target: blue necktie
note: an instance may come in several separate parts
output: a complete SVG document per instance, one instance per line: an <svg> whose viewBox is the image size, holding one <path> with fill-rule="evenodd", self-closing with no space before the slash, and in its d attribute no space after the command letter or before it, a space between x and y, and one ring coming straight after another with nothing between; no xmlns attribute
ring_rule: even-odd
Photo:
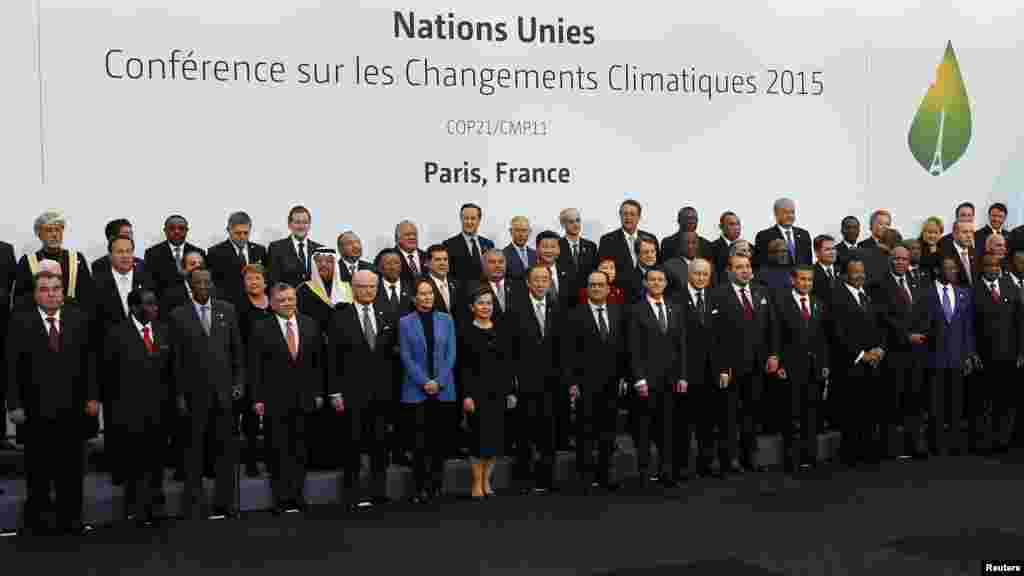
<svg viewBox="0 0 1024 576"><path fill-rule="evenodd" d="M949 295L949 286L943 288L943 299L942 299L945 317L947 323L951 323L953 316L953 311L952 306Z"/></svg>
<svg viewBox="0 0 1024 576"><path fill-rule="evenodd" d="M792 229L788 229L785 231L786 233L787 249L791 258L791 262L794 263L796 262L796 257L795 246L792 235Z"/></svg>

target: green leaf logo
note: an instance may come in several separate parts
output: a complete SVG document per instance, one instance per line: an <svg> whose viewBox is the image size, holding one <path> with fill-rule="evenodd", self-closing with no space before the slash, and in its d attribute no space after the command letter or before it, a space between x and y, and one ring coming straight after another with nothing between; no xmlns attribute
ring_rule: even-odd
<svg viewBox="0 0 1024 576"><path fill-rule="evenodd" d="M935 82L931 84L915 116L908 135L909 148L918 163L927 171L936 176L948 169L963 156L970 142L972 127L970 105L958 62L950 41L937 71Z"/></svg>

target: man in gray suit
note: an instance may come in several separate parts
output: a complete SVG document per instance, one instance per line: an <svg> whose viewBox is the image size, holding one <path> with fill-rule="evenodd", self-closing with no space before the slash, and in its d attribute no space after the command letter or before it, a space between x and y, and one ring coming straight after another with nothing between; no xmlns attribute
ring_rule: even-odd
<svg viewBox="0 0 1024 576"><path fill-rule="evenodd" d="M243 396L245 356L242 347L235 309L229 302L211 299L213 284L210 272L203 266L192 271L188 278L192 294L192 300L171 312L171 330L174 349L175 396L179 412L187 421L189 428L185 443L185 458L186 482L183 509L189 519L198 519L201 508L203 470L207 458L216 463L216 491L214 507L209 519L221 519L233 516L235 479L238 457L232 435L232 403Z"/></svg>

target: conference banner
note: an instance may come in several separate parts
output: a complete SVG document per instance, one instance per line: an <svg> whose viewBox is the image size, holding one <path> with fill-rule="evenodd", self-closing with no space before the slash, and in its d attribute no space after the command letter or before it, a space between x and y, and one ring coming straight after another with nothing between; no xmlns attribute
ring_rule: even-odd
<svg viewBox="0 0 1024 576"><path fill-rule="evenodd" d="M923 219L936 214L949 223L956 202L1009 202L1011 225L1022 223L1021 131L1018 116L1021 17L1012 3L956 0L942 3L903 0L838 2L720 0L714 3L521 1L517 2L334 2L320 0L7 0L0 5L4 104L0 109L4 239L15 243L19 253L36 246L31 221L43 209L61 208L69 217L66 243L97 258L105 249L101 231L111 217L131 218L141 247L160 241L163 218L176 212L189 218L191 241L206 247L222 239L228 213L243 209L253 216L255 240L266 242L285 235L288 207L302 203L313 212L312 238L330 244L344 229L358 232L369 255L393 243L394 224L408 218L420 224L421 244L442 240L459 230L458 206L469 201L483 206L483 233L504 245L512 216L529 216L534 230L558 229L557 212L570 206L581 209L585 235L594 238L618 225L617 205L629 197L643 203L642 227L661 236L675 231L677 209L688 204L700 210L700 234L716 238L718 215L729 208L739 213L746 238L772 223L772 201L784 196L796 200L798 223L816 233L837 233L842 217L888 208L904 236L916 236Z"/></svg>

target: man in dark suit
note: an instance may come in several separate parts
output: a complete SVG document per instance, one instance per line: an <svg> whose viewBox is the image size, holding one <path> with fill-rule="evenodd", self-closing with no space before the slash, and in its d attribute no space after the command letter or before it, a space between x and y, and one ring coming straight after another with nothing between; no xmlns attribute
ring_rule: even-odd
<svg viewBox="0 0 1024 576"><path fill-rule="evenodd" d="M104 448L111 455L124 483L126 520L137 520L140 527L152 527L156 519L157 502L163 499L163 461L170 422L165 418L173 395L171 347L167 325L159 321L159 307L155 292L149 287L135 288L126 296L130 314L112 326L105 336L103 371L107 393L104 407L106 432L105 440L114 435L119 441L115 444L105 443ZM116 420L106 419L109 413L117 413Z"/></svg>
<svg viewBox="0 0 1024 576"><path fill-rule="evenodd" d="M944 236L940 239L939 246L940 251L943 255L953 252L956 236L956 224L961 223L971 225L972 235L971 239L973 242L973 232L975 224L975 208L972 202L963 202L956 207L954 225L951 233ZM966 242L963 244L970 244Z"/></svg>
<svg viewBox="0 0 1024 576"><path fill-rule="evenodd" d="M560 385L561 370L560 341L562 334L561 314L556 305L548 296L551 280L547 268L537 265L528 271L527 280L528 290L520 293L517 302L513 305L514 323L506 328L516 335L513 355L519 387L515 394L521 419L518 428L516 474L523 492L528 491L531 476L535 493L545 493L553 487L556 430L555 426L557 389ZM540 451L540 462L531 475L533 445Z"/></svg>
<svg viewBox="0 0 1024 576"><path fill-rule="evenodd" d="M264 246L249 241L252 225L251 217L246 212L235 212L229 216L227 224L228 239L210 248L207 255L207 262L213 277L214 284L218 286L221 297L234 305L237 309L247 301L242 270L248 264L267 265L267 252Z"/></svg>
<svg viewBox="0 0 1024 576"><path fill-rule="evenodd" d="M639 238L644 237L652 238L657 246L657 238L652 234L638 229L641 218L641 205L636 200L628 199L621 204L619 209L621 225L620 229L607 233L600 238L597 262L609 257L615 261L617 279L616 283L623 291L627 302L632 302L634 295L639 294L643 287L640 276L636 273L639 262Z"/></svg>
<svg viewBox="0 0 1024 576"><path fill-rule="evenodd" d="M683 479L688 467L690 420L687 399L686 316L681 307L668 302L664 296L667 280L664 271L658 268L650 268L645 279L646 297L634 304L629 316L628 336L634 393L632 416L639 472L645 485L649 481L660 481L664 488L672 488ZM658 444L661 472L650 470L650 443L652 439Z"/></svg>
<svg viewBox="0 0 1024 576"><path fill-rule="evenodd" d="M536 251L528 246L529 237L531 230L529 220L523 216L517 216L511 219L510 228L510 233L512 240L503 250L506 266L506 277L515 280L524 278L527 270L535 264L537 259Z"/></svg>
<svg viewBox="0 0 1024 576"><path fill-rule="evenodd" d="M983 375L972 379L968 394L969 405L970 443L975 452L987 453L992 449L1002 452L1008 450L1011 437L1010 425L1015 397L1012 386L1007 384L1024 364L1024 302L1021 297L1021 292L1010 279L1001 273L1000 258L989 253L982 258L982 277L975 287L974 299L975 309L975 330L977 349L983 368ZM986 413L991 413L991 421L986 420Z"/></svg>
<svg viewBox="0 0 1024 576"><path fill-rule="evenodd" d="M910 253L905 247L898 246L891 251L888 274L868 288L871 302L877 307L885 334L885 356L880 368L885 384L880 396L875 398L876 408L883 416L882 457L886 455L890 444L889 439L895 436L897 426L903 426L903 447L899 457L903 460L914 458L922 458L926 455L919 450L922 413L925 408L923 374L920 349L924 342L921 335L913 331L913 314L914 294L918 292L919 285L911 279L909 273Z"/></svg>
<svg viewBox="0 0 1024 576"><path fill-rule="evenodd" d="M587 304L575 307L570 312L565 328L562 357L563 361L564 381L569 383L569 396L575 402L577 415L577 439L576 450L578 479L587 492L594 483L609 489L609 473L611 457L614 452L619 384L626 376L626 338L624 316L621 306L607 303L610 286L607 274L595 270L589 275ZM595 446L599 453L596 468L593 458Z"/></svg>
<svg viewBox="0 0 1024 576"><path fill-rule="evenodd" d="M869 217L869 224L870 236L857 244L858 248L864 250L868 250L876 248L883 244L883 237L885 233L891 226L891 214L888 210L880 209L872 212Z"/></svg>
<svg viewBox="0 0 1024 576"><path fill-rule="evenodd" d="M361 240L353 231L346 231L339 235L337 241L337 248L341 257L339 261L339 269L342 281L351 283L353 274L357 271L362 270L373 271L374 267L371 263L362 259L363 250Z"/></svg>
<svg viewBox="0 0 1024 576"><path fill-rule="evenodd" d="M484 278L476 282L471 282L465 292L470 295L477 294L482 284L488 284L494 296L492 320L498 326L510 313L516 288L520 286L525 286L525 278L521 277L515 280L509 280L506 276L506 260L505 251L494 248L484 254L485 265L483 274Z"/></svg>
<svg viewBox="0 0 1024 576"><path fill-rule="evenodd" d="M56 265L50 262L40 262L40 272L32 279L34 305L17 311L11 320L7 344L7 415L12 422L25 428L25 468L28 496L24 510L24 525L30 533L44 530L42 515L52 504L49 497L52 485L56 490L58 527L61 532L79 534L87 532L90 528L82 523L83 482L85 458L85 418L95 418L98 412L97 392L95 380L95 360L89 344L90 332L87 315L75 307L63 305L62 278Z"/></svg>
<svg viewBox="0 0 1024 576"><path fill-rule="evenodd" d="M560 313L565 314L571 307L575 295L571 294L572 287L576 284L571 269L565 269L558 266L560 251L560 238L556 232L546 230L537 234L535 242L538 252L537 266L546 268L549 272L551 282L548 295L555 303Z"/></svg>
<svg viewBox="0 0 1024 576"><path fill-rule="evenodd" d="M597 259L598 247L596 243L581 236L582 226L580 212L575 208L562 209L559 215L559 221L565 233L560 242L560 248L558 260L558 267L571 272L574 281L570 291L571 296L570 301L572 306L579 302L578 294L586 287L590 272L596 270L598 263Z"/></svg>
<svg viewBox="0 0 1024 576"><path fill-rule="evenodd" d="M134 238L132 225L129 220L122 218L109 221L106 225L104 231L104 236L109 242L112 238L125 237ZM91 270L93 278L96 279L99 273L110 268L110 259L109 254L105 254L91 263ZM144 267L144 261L140 258L134 257L134 265L136 270L142 270Z"/></svg>
<svg viewBox="0 0 1024 576"><path fill-rule="evenodd" d="M940 243L942 258L953 258L958 266L957 284L969 288L973 287L980 274L980 269L972 242L974 238L974 231L973 224L958 222L953 225L952 242L943 247Z"/></svg>
<svg viewBox="0 0 1024 576"><path fill-rule="evenodd" d="M376 275L368 271L358 271L353 278L354 304L338 312L332 320L329 339L330 382L328 390L333 404L348 415L350 426L348 454L345 465L345 498L350 509L369 503L380 503L386 501L386 480L388 445L386 431L388 423L394 423L396 398L393 383L394 360L397 355L397 317L383 309L377 304L378 280ZM360 497L359 477L361 454L368 451L370 462L370 497L368 501Z"/></svg>
<svg viewBox="0 0 1024 576"><path fill-rule="evenodd" d="M676 299L686 317L686 380L688 384L687 393L692 424L691 428L695 427L698 447L697 462L697 476L710 477L715 442L714 428L718 420L716 416L720 400L712 359L713 334L712 329L710 289L714 266L705 258L697 258L688 267L688 276L686 284ZM724 442L720 447L723 462L728 460ZM689 439L689 431L684 435Z"/></svg>
<svg viewBox="0 0 1024 576"><path fill-rule="evenodd" d="M883 208L872 212L869 218L869 224L871 236L858 244L858 252L865 262L867 278L866 283L869 288L885 279L889 273L889 257L892 244L892 234L899 234L891 228L891 213Z"/></svg>
<svg viewBox="0 0 1024 576"><path fill-rule="evenodd" d="M1007 240L1008 251L1012 242L1012 235L1010 231L1004 229L1008 212L1006 205L1000 202L996 202L991 205L988 210L989 218L989 223L975 232L974 246L976 247L976 256L980 259L984 256L987 239L994 234L1002 236Z"/></svg>
<svg viewBox="0 0 1024 576"><path fill-rule="evenodd" d="M304 489L306 473L306 422L324 388L323 344L320 329L311 317L297 314L295 288L279 282L271 288L271 306L275 314L273 319L265 319L253 325L248 344L248 369L246 373L253 401L252 411L270 421L272 451L276 462L272 467L271 487L274 501L274 515L284 512L299 512L305 509Z"/></svg>
<svg viewBox="0 0 1024 576"><path fill-rule="evenodd" d="M835 239L828 235L818 235L813 242L816 262L813 268L814 272L814 278L812 291L828 308L833 290L838 283L839 270L841 269L836 262Z"/></svg>
<svg viewBox="0 0 1024 576"><path fill-rule="evenodd" d="M663 263L677 256L687 256L688 252L687 233L697 234L699 219L697 209L689 205L680 209L677 215L678 232L662 239L658 262ZM704 257L709 258L711 254L711 243L706 239L697 235L697 257Z"/></svg>
<svg viewBox="0 0 1024 576"><path fill-rule="evenodd" d="M35 308L33 278L41 270L40 265L46 259L57 263L63 280L64 304L76 306L83 312L89 315L93 314L94 298L94 286L87 262L83 254L78 251L64 248L63 242L66 220L60 211L47 211L36 218L33 229L42 246L40 250L23 255L18 263L15 286L14 307Z"/></svg>
<svg viewBox="0 0 1024 576"><path fill-rule="evenodd" d="M243 396L245 379L245 361L235 309L229 302L210 298L213 285L210 272L204 268L196 268L189 277L192 296L191 303L178 307L170 316L175 363L176 402L181 415L188 417L189 433L185 448L185 467L187 477L183 507L190 519L198 519L201 509L202 479L207 450L211 450L216 469L216 495L212 518L231 517L238 457L232 435L232 402ZM210 430L209 447L205 441Z"/></svg>
<svg viewBox="0 0 1024 576"><path fill-rule="evenodd" d="M812 246L811 237L807 230L794 226L795 218L795 202L787 197L775 201L773 207L776 225L757 233L754 244L754 255L753 266L758 269L769 260L767 249L769 244L773 239L781 239L785 241L791 262L795 265L810 265L812 261Z"/></svg>
<svg viewBox="0 0 1024 576"><path fill-rule="evenodd" d="M0 242L0 350L6 350L6 340L11 311L11 304L16 275L16 262L12 245L5 242ZM0 353L0 398L6 398L7 383L6 358ZM0 440L0 445L4 444L4 440Z"/></svg>
<svg viewBox="0 0 1024 576"><path fill-rule="evenodd" d="M303 206L295 206L289 211L288 218L289 236L270 243L268 247L267 263L268 267L268 284L283 282L296 287L311 279L314 272L312 258L313 252L322 245L309 239L308 234L311 224L311 213Z"/></svg>
<svg viewBox="0 0 1024 576"><path fill-rule="evenodd" d="M297 287L298 312L314 319L322 333L326 335L331 316L335 310L351 303L351 284L341 279L340 266L335 249L327 247L315 248L312 258L315 269L311 278Z"/></svg>
<svg viewBox="0 0 1024 576"><path fill-rule="evenodd" d="M402 278L401 253L395 249L386 249L378 256L378 269L380 281L378 285L378 294L375 301L380 303L386 312L398 318L412 312L414 305L412 295L412 285L404 283Z"/></svg>
<svg viewBox="0 0 1024 576"><path fill-rule="evenodd" d="M841 222L841 240L835 244L836 256L836 264L840 270L845 270L845 262L848 257L856 252L861 228L859 220L853 216L845 216Z"/></svg>
<svg viewBox="0 0 1024 576"><path fill-rule="evenodd" d="M877 408L877 403L884 393L885 382L881 377L880 365L884 359L886 334L881 317L881 309L870 300L865 289L866 275L864 262L856 253L847 258L844 282L836 288L832 298L833 364L838 382L837 393L841 395L843 413L839 415L842 428L842 461L851 466L861 463L876 463L879 458L879 448L874 438L874 427L881 423L882 415Z"/></svg>
<svg viewBox="0 0 1024 576"><path fill-rule="evenodd" d="M169 286L162 296L158 295L161 299L160 311L164 318L169 319L170 314L176 308L192 302L192 293L188 279L192 271L198 268L206 266L205 257L201 251L191 251L184 254L182 264L182 271L177 282Z"/></svg>
<svg viewBox="0 0 1024 576"><path fill-rule="evenodd" d="M434 288L434 311L444 312L452 316L458 327L458 321L465 315L460 313L461 309L461 299L460 284L449 273L449 254L444 245L438 244L429 247L428 252L430 260L429 272L427 276Z"/></svg>
<svg viewBox="0 0 1024 576"><path fill-rule="evenodd" d="M711 306L712 328L714 336L712 358L718 387L726 391L718 408L723 415L719 420L726 449L720 462L720 474L742 474L745 470L763 471L756 458L756 426L764 417L760 406L765 373L775 374L778 368L778 357L772 349L771 328L773 312L766 293L751 283L753 274L748 257L731 256L728 265L729 282L718 287L712 294ZM737 406L741 401L743 407L740 415L741 441L740 462L736 462L737 448L736 428Z"/></svg>
<svg viewBox="0 0 1024 576"><path fill-rule="evenodd" d="M412 221L404 220L395 227L395 246L393 250L397 251L401 260L401 276L402 284L408 286L410 293L414 295L414 280L428 273L429 267L429 256L425 251L418 249L418 229ZM378 254L374 262L375 269L379 269L381 256L389 249L385 249Z"/></svg>
<svg viewBox="0 0 1024 576"><path fill-rule="evenodd" d="M112 238L108 243L108 267L96 271L95 300L94 312L92 317L94 350L97 358L105 358L107 335L112 328L128 320L131 314L128 298L132 291L144 289L155 290L154 284L147 274L135 268L134 241L129 237ZM121 440L120 434L124 429L115 425L115 416L119 406L109 403L113 374L107 373L108 364L100 367L97 372L97 381L104 407L103 413L104 427L104 447L111 454L119 453L114 445ZM119 485L122 478L114 460L113 475L114 483Z"/></svg>
<svg viewBox="0 0 1024 576"><path fill-rule="evenodd" d="M689 275L689 266L698 258L709 259L707 254L702 255L698 253L699 238L695 232L687 232L686 237L686 251L664 260L661 266L665 272L668 280L667 297L674 302L679 302L685 299L683 294L687 287Z"/></svg>
<svg viewBox="0 0 1024 576"><path fill-rule="evenodd" d="M778 350L783 359L778 376L780 380L788 380L789 393L781 411L784 454L784 467L787 472L808 471L815 467L817 459L817 408L821 395L822 383L829 377L829 364L826 328L827 311L821 298L812 292L814 277L814 267L803 265L792 269L792 289L779 291L774 300L776 321L773 326L774 349ZM794 426L795 421L799 421L799 439L794 443L797 432Z"/></svg>
<svg viewBox="0 0 1024 576"><path fill-rule="evenodd" d="M945 256L941 262L941 276L930 286L921 288L922 294L915 298L915 321L916 331L926 336L931 404L932 426L930 442L933 453L944 456L948 451L959 455L964 447L960 423L963 416L964 380L982 366L976 352L973 294L968 287L955 284L961 270L956 256ZM949 431L944 430L948 422Z"/></svg>
<svg viewBox="0 0 1024 576"><path fill-rule="evenodd" d="M710 260L713 266L712 273L712 278L720 277L724 272L727 265L727 261L731 245L740 238L742 229L740 220L737 214L731 211L726 211L720 216L719 229L721 233L720 237L710 244Z"/></svg>
<svg viewBox="0 0 1024 576"><path fill-rule="evenodd" d="M156 285L156 291L159 298L163 299L169 288L173 285L177 285L181 278L183 257L190 252L198 252L205 257L205 253L202 249L187 242L188 224L187 220L181 215L172 215L165 220L164 229L166 241L147 248L144 255L144 266Z"/></svg>
<svg viewBox="0 0 1024 576"><path fill-rule="evenodd" d="M458 234L444 241L443 245L448 251L450 274L463 289L470 282L479 280L482 276L483 264L482 255L488 250L494 247L493 241L479 235L479 229L482 217L482 210L477 204L467 203L460 208L462 231ZM458 296L467 297L463 292Z"/></svg>

